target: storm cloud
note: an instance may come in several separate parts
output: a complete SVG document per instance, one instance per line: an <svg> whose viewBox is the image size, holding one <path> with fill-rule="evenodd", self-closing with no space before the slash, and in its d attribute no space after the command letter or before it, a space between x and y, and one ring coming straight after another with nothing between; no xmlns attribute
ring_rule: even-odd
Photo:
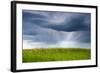
<svg viewBox="0 0 100 73"><path fill-rule="evenodd" d="M73 47L83 47L85 43L86 46L84 47L89 47L91 41L91 37L90 39L91 34L90 31L91 31L90 26L91 28L91 20L90 22L91 15L88 13L82 13L68 12L64 12L48 11L41 11L27 10L23 10L22 15L23 13L23 41L27 43L27 45L29 44L33 47L35 46L38 47L39 46L42 47L49 47L53 45L53 47L57 47L55 46L61 47L63 45L65 45L65 47L67 47L66 45L68 44L68 42L71 43L71 46L70 46L67 46L70 47L73 46ZM75 46L75 44L80 44L78 45ZM24 42L23 45L25 45ZM36 44L39 45L37 46L36 45ZM88 43L89 45L87 45ZM33 44L34 46L32 46ZM59 46L60 44L61 46Z"/></svg>

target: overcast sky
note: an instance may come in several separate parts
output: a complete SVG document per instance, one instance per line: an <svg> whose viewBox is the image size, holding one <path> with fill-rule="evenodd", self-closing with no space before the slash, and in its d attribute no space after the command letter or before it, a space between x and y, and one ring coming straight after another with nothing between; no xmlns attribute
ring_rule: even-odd
<svg viewBox="0 0 100 73"><path fill-rule="evenodd" d="M90 48L90 44L91 40L90 35L91 35L90 31L91 31L90 29L91 25L90 25L91 23L90 18L91 18L89 13L82 13L68 12L64 12L48 11L43 11L27 10L23 10L22 15L23 13L23 48L28 48L26 49L31 48L29 49L34 48L39 48L44 47L42 48L53 47L58 47L67 48L71 47L76 48Z"/></svg>

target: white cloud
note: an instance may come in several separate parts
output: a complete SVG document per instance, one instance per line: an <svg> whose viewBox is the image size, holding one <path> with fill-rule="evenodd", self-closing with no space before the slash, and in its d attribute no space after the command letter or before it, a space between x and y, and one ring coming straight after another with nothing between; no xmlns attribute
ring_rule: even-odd
<svg viewBox="0 0 100 73"><path fill-rule="evenodd" d="M47 21L50 23L52 23L56 25L60 24L61 26L61 23L67 22L66 23L70 21L70 18L73 16L71 14L67 14L63 13L64 14L58 13L53 13L55 14L51 15L51 17L48 17Z"/></svg>
<svg viewBox="0 0 100 73"><path fill-rule="evenodd" d="M32 42L28 40L23 40L23 49L28 49L39 48L43 47L43 44L38 42L39 43L35 42Z"/></svg>
<svg viewBox="0 0 100 73"><path fill-rule="evenodd" d="M52 44L48 43L45 42L44 44L44 41L45 40L46 40L46 38L44 39L42 39L42 36L41 39L43 40L42 43L41 41L40 43L37 39L37 41L27 40L23 40L23 48L25 49L40 48L46 48L50 47L54 48L54 47L69 48L90 48L90 43L80 42L75 41L78 39L78 40L82 39L79 37L84 35L81 33L85 33L81 31L70 32L58 31L50 29L49 29L43 33L47 35L48 38L49 35L49 38L51 34L53 36L53 40L55 38L57 42ZM31 36L29 35L27 35L25 36L33 39L36 39ZM41 29L41 33L42 35L42 31ZM48 40L47 42L49 42ZM51 39L52 41L52 38Z"/></svg>
<svg viewBox="0 0 100 73"><path fill-rule="evenodd" d="M30 41L24 40L23 45L23 49L29 49L42 48L90 48L90 44L88 43L84 43L72 42L68 41L70 42L66 41L68 42L64 41L54 44L50 45L52 44L45 44L37 42L30 42L32 43L28 42Z"/></svg>

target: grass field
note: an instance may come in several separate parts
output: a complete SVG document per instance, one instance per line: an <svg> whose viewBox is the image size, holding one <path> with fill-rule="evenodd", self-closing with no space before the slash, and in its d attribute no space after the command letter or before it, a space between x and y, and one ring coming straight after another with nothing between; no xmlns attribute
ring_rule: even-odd
<svg viewBox="0 0 100 73"><path fill-rule="evenodd" d="M22 60L24 63L33 62L39 62L54 61L61 61L76 60L83 60L90 59L91 58L91 54L90 49L86 49L76 48L50 48L44 49L40 48L42 49L23 49L22 54Z"/></svg>

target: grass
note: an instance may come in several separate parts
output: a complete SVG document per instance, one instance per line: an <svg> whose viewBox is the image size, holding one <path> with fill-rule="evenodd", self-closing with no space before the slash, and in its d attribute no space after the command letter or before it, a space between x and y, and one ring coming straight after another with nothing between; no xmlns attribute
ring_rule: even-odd
<svg viewBox="0 0 100 73"><path fill-rule="evenodd" d="M51 48L45 49L41 48L39 49L23 49L22 54L22 61L26 63L29 62L39 62L54 61L61 61L76 60L83 60L90 59L91 58L91 54L90 49L86 49L76 48Z"/></svg>

